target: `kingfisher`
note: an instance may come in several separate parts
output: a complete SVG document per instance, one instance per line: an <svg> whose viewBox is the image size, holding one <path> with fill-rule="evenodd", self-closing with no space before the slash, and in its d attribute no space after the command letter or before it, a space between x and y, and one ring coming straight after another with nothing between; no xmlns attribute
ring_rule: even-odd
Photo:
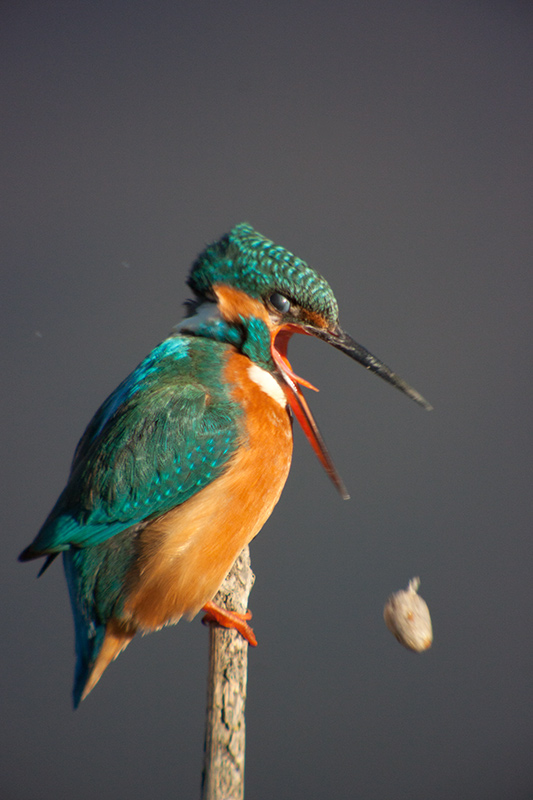
<svg viewBox="0 0 533 800"><path fill-rule="evenodd" d="M258 643L248 622L252 613L240 614L220 608L212 600L242 549L256 536L274 509L288 476L293 449L292 420L296 418L326 471L343 498L348 497L300 387L316 388L294 373L287 356L288 341L296 332L326 341L396 387L427 410L429 402L341 329L336 298L326 280L305 262L243 222L199 254L186 281L194 297L186 303L186 316L100 406L76 448L67 484L33 542L18 557L22 561L45 557L39 576L62 553L74 620L76 661L73 695L74 707L90 693L109 664L126 648L136 632L147 633L204 611L209 621L238 631L252 646Z"/></svg>

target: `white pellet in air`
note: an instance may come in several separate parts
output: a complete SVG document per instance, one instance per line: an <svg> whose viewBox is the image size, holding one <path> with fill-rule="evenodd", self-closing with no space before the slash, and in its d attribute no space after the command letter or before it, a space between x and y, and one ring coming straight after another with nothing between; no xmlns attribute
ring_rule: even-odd
<svg viewBox="0 0 533 800"><path fill-rule="evenodd" d="M384 607L384 619L388 628L402 645L415 652L423 652L431 646L433 639L431 618L427 604L417 593L421 580L417 577L410 580L406 590L401 590L391 595Z"/></svg>

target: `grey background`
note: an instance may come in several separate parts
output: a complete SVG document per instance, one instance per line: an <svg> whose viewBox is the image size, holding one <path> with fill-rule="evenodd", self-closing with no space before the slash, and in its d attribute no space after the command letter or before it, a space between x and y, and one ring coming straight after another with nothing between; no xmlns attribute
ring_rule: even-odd
<svg viewBox="0 0 533 800"><path fill-rule="evenodd" d="M2 156L2 555L0 796L5 800L197 797L201 770L207 635L198 620L134 641L75 714L69 705L74 661L71 620L62 570L58 564L36 583L34 565L17 565L15 556L32 539L62 488L76 442L101 401L181 317L188 267L202 247L243 219L323 272L338 295L344 328L408 380L436 406L431 415L318 340L292 340L290 352L294 370L322 388L308 398L353 499L341 502L299 431L292 471L283 498L251 550L257 581L250 599L259 646L250 656L246 795L251 798L475 799L532 798L531 425L531 148L532 8L529 2L420 1L324 2L115 2L4 2L0 14ZM430 652L416 657L399 646L381 621L384 600L416 574L432 611L436 640Z"/></svg>

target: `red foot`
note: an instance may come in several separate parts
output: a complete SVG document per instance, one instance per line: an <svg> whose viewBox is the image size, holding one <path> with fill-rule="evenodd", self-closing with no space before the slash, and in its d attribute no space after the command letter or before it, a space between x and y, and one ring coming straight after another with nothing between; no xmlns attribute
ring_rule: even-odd
<svg viewBox="0 0 533 800"><path fill-rule="evenodd" d="M251 619L252 614L249 610L244 614L224 609L209 601L202 609L207 613L202 620L203 624L215 623L223 627L237 630L250 645L257 646L257 641L252 628L245 621Z"/></svg>

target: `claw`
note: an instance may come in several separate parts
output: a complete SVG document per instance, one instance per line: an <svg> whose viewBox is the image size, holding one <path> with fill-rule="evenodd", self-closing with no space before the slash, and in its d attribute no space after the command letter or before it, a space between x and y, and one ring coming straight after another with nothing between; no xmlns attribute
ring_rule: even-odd
<svg viewBox="0 0 533 800"><path fill-rule="evenodd" d="M221 608L211 601L202 608L206 613L202 620L203 624L208 624L213 623L226 628L237 630L251 646L257 646L257 641L252 628L248 625L246 621L252 618L252 612L248 610L244 615L240 613Z"/></svg>

